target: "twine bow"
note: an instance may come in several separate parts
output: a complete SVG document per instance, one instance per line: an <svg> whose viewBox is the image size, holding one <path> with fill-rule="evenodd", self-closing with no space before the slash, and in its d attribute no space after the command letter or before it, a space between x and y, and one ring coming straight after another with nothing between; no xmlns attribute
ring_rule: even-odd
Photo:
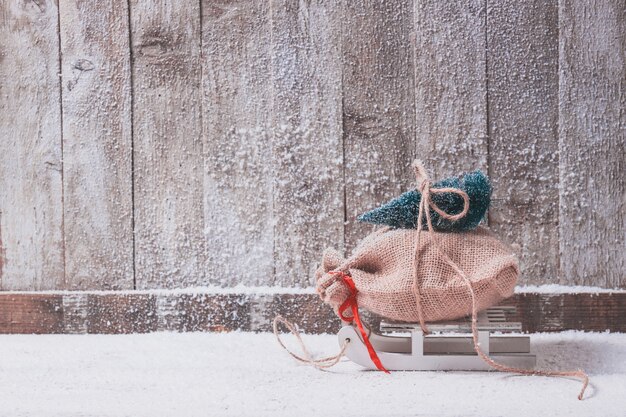
<svg viewBox="0 0 626 417"><path fill-rule="evenodd" d="M417 223L421 225L423 211L427 207L431 208L443 218L450 221L456 221L461 219L466 216L469 210L469 197L466 192L456 188L447 187L439 188L432 188L431 182L421 161L415 160L412 164L418 185L418 189L422 195L419 207L420 211ZM464 200L463 210L456 214L448 214L434 203L431 198L431 194L443 194L446 193L453 193L458 195ZM432 230L432 226L429 213L426 218L429 230Z"/></svg>

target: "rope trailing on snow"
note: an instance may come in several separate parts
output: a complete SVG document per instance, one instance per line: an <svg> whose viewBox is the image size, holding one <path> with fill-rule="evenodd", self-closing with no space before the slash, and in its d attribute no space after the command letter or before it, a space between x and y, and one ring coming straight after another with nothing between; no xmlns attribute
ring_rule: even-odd
<svg viewBox="0 0 626 417"><path fill-rule="evenodd" d="M273 325L273 331L276 338L281 347L289 353L294 358L300 362L305 363L319 369L326 369L331 367L338 363L344 354L349 342L344 342L339 352L335 355L318 359L314 359L306 346L296 325L279 315L274 318ZM298 355L293 352L285 345L280 337L278 328L279 324L283 324L296 338L299 344L303 354L303 357Z"/></svg>

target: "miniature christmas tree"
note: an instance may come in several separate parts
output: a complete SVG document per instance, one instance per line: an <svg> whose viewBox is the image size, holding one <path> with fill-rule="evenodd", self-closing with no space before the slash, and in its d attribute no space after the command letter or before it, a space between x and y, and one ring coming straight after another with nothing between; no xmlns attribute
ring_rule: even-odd
<svg viewBox="0 0 626 417"><path fill-rule="evenodd" d="M469 198L469 210L466 216L454 222L442 218L431 207L430 214L434 229L438 231L455 232L467 231L476 228L485 215L490 203L492 189L488 179L481 171L478 170L455 178L448 178L433 184L431 188L456 188L466 192ZM403 194L380 207L365 213L358 217L358 221L389 226L393 228L414 229L417 225L419 205L421 200L421 193L414 189ZM432 202L448 214L454 215L463 211L463 197L453 193L445 193L441 194L431 194ZM424 219L422 228L426 229L426 223Z"/></svg>

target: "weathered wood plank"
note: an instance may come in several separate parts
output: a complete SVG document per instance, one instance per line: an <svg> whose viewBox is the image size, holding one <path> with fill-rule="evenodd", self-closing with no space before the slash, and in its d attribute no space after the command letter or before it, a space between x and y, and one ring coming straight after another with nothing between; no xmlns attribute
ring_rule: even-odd
<svg viewBox="0 0 626 417"><path fill-rule="evenodd" d="M62 333L64 329L63 324L64 319L62 305L62 296L58 295L44 294L13 295L4 293L0 297L0 333L8 334L53 333Z"/></svg>
<svg viewBox="0 0 626 417"><path fill-rule="evenodd" d="M62 297L62 317L63 333L74 334L83 334L88 332L89 328L89 307L88 309L90 293L77 291L63 296Z"/></svg>
<svg viewBox="0 0 626 417"><path fill-rule="evenodd" d="M522 321L524 332L551 332L567 330L602 331L609 331L622 332L626 331L626 322L624 318L626 307L626 293L588 293L554 294L520 293L501 303L503 305L514 305L517 309L516 320Z"/></svg>
<svg viewBox="0 0 626 417"><path fill-rule="evenodd" d="M597 285L608 287L626 287L626 136L626 37L626 7L623 1L573 1L560 1L559 10L560 43L559 66L560 82L559 131L560 213L559 217L561 281L570 284Z"/></svg>
<svg viewBox="0 0 626 417"><path fill-rule="evenodd" d="M133 100L135 223L136 288L162 288L183 287L203 283L205 279L204 262L205 257L203 225L201 113L200 5L198 1L144 2L133 0L130 5L134 95Z"/></svg>
<svg viewBox="0 0 626 417"><path fill-rule="evenodd" d="M226 294L163 292L80 292L61 293L22 293L8 292L0 293L0 333L140 333L158 331L271 331L274 316L281 315L294 322L306 333L333 333L339 330L341 323L331 308L322 302L316 294L240 294L235 292ZM521 321L523 332L549 332L571 330L625 332L626 328L626 292L609 293L580 293L562 294L520 293L500 303L518 308L512 321ZM363 318L371 327L377 328L381 318L363 311Z"/></svg>
<svg viewBox="0 0 626 417"><path fill-rule="evenodd" d="M522 3L510 0L487 2L487 51L489 146L489 172L494 188L493 203L489 212L489 226L505 241L516 244L520 248L521 274L520 282L524 284L537 284L557 282L559 265L558 206L558 5L556 0L541 0Z"/></svg>
<svg viewBox="0 0 626 417"><path fill-rule="evenodd" d="M0 4L0 116L0 228L2 239L0 289L51 289L64 287L62 160L61 119L57 6L53 1L15 2L6 1Z"/></svg>
<svg viewBox="0 0 626 417"><path fill-rule="evenodd" d="M308 333L333 333L339 330L341 322L332 309L325 304L321 302L318 296L313 294L276 294L251 297L249 302L250 306L251 325L250 331L264 331L268 332L273 331L273 321L276 316L280 315L297 324L300 328Z"/></svg>
<svg viewBox="0 0 626 417"><path fill-rule="evenodd" d="M469 0L449 2L433 0L415 0L415 101L417 156L424 161L433 178L437 179L480 168L486 171L488 159L485 44L486 35L485 17L485 0Z"/></svg>
<svg viewBox="0 0 626 417"><path fill-rule="evenodd" d="M60 26L63 90L63 168L66 270L65 289L133 289L132 180L132 147L131 80L128 16L128 8L113 2L60 0Z"/></svg>
<svg viewBox="0 0 626 417"><path fill-rule="evenodd" d="M272 0L272 94L273 186L274 248L274 284L286 286L310 286L314 284L313 277L324 249L329 246L343 247L344 197L342 165L343 161L341 71L341 7L336 2L324 0L305 3L286 0Z"/></svg>
<svg viewBox="0 0 626 417"><path fill-rule="evenodd" d="M238 294L222 294L218 295L206 294L175 294L171 295L160 295L156 297L157 301L155 315L158 319L158 330L183 332L190 331L203 331L220 332L250 329L250 309L249 296Z"/></svg>
<svg viewBox="0 0 626 417"><path fill-rule="evenodd" d="M410 166L415 154L414 74L411 36L413 32L413 1L407 0L398 2L360 1L345 1L341 20L343 56L343 111L344 135L345 221L345 250L350 250L373 228L356 222L356 217L406 190L414 183Z"/></svg>
<svg viewBox="0 0 626 417"><path fill-rule="evenodd" d="M87 299L86 308L86 326L87 333L108 334L131 333L145 333L157 330L156 297L149 294L125 293L127 294L117 294L113 296L104 294L90 294Z"/></svg>
<svg viewBox="0 0 626 417"><path fill-rule="evenodd" d="M205 162L204 179L204 213L207 261L207 281L219 285L252 284L266 284L273 279L274 227L273 221L272 149L270 125L271 109L271 31L269 5L265 2L220 2L204 0L203 5L202 47L203 51L203 135Z"/></svg>

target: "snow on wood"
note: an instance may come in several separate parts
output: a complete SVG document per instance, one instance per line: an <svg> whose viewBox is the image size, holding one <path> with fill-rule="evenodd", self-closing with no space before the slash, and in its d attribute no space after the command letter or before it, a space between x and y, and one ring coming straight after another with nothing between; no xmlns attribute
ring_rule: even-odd
<svg viewBox="0 0 626 417"><path fill-rule="evenodd" d="M201 50L200 4L196 1L177 1L173 2L130 2L131 31L133 66L134 207L136 270L136 288L157 288L196 284L204 281L205 240L203 230L203 149L201 136Z"/></svg>
<svg viewBox="0 0 626 417"><path fill-rule="evenodd" d="M589 294L612 293L626 293L626 289L612 288L607 288L588 286L570 286L555 284L547 284L545 285L523 285L515 288L515 293L525 293L548 294L578 294L585 293Z"/></svg>
<svg viewBox="0 0 626 417"><path fill-rule="evenodd" d="M342 247L344 230L344 197L342 169L343 155L342 116L341 15L333 12L332 0L310 3L287 0L271 0L270 5L272 12L271 54L272 82L272 157L274 237L274 278L272 283L276 285L301 286L312 285L322 251L330 245Z"/></svg>
<svg viewBox="0 0 626 417"><path fill-rule="evenodd" d="M273 286L248 286L241 284L236 285L227 287L210 285L210 286L187 287L168 289L164 288L160 289L145 289L126 291L128 290L97 290L83 291L53 290L31 291L9 291L3 293L5 294L51 294L62 295L85 294L116 295L144 294L165 295L188 294L244 294L248 295L261 294L316 294L315 287L295 287Z"/></svg>
<svg viewBox="0 0 626 417"><path fill-rule="evenodd" d="M571 2L560 2L559 19L559 81L560 100L559 111L559 190L560 200L559 213L560 264L563 281L569 284L593 285L601 282L606 287L626 287L626 110L626 10L623 0L595 1L576 0Z"/></svg>
<svg viewBox="0 0 626 417"><path fill-rule="evenodd" d="M372 230L372 226L356 222L356 217L406 190L415 181L409 164L414 156L415 139L413 50L411 46L411 35L413 31L412 2L374 2L364 1L342 3L342 8L337 7L336 13L341 13L341 21L336 29L341 31L343 70L342 94L343 100L343 169L335 171L334 176L342 176L345 189L345 250L349 251ZM332 246L341 251L341 242L335 242Z"/></svg>
<svg viewBox="0 0 626 417"><path fill-rule="evenodd" d="M65 278L63 287L70 289L132 289L134 284L132 217L132 127L130 51L129 46L128 7L94 2L77 3L73 1L61 0L60 5L60 31L62 62L63 146L63 177L65 228Z"/></svg>
<svg viewBox="0 0 626 417"><path fill-rule="evenodd" d="M270 127L271 107L271 26L269 4L265 2L221 2L203 1L202 33L203 39L202 83L204 162L204 234L206 242L206 281L197 284L235 285L241 283L248 285L268 284L273 281L274 259L274 231L272 153L273 141Z"/></svg>
<svg viewBox="0 0 626 417"><path fill-rule="evenodd" d="M485 1L469 0L446 2L435 0L415 1L414 21L416 37L414 50L415 68L415 103L417 150L417 157L424 160L433 179L440 179L466 171L481 169L487 172L488 152L487 121L487 87L485 54L486 42Z"/></svg>
<svg viewBox="0 0 626 417"><path fill-rule="evenodd" d="M152 332L160 330L183 331L225 331L244 330L269 331L274 317L279 314L299 324L304 331L312 333L337 332L340 322L333 310L321 301L318 295L312 291L272 291L268 288L241 289L236 292L209 288L186 292L175 290L62 292L0 292L0 333L111 333ZM550 286L546 288L520 288L512 298L502 301L501 305L516 307L517 312L512 321L521 321L523 331L559 331L565 329L596 331L626 331L626 292L601 290L592 287L575 288L573 292L565 292L565 288ZM367 313L367 322L376 329L381 318Z"/></svg>
<svg viewBox="0 0 626 417"><path fill-rule="evenodd" d="M126 291L124 290L94 290L82 292L63 290L21 291L9 291L4 294L37 294L60 295L95 294L106 295L117 295L144 294L159 295L196 294L231 294L254 295L285 294L316 294L316 287L310 287L260 286L247 286L242 284L238 284L230 287L214 286L208 286L188 287L169 289L150 289ZM515 288L515 293L560 294L572 294L587 293L591 294L602 293L624 293L626 290L618 288L608 288L589 286L571 286L555 284L547 284L543 285L520 285Z"/></svg>
<svg viewBox="0 0 626 417"><path fill-rule="evenodd" d="M0 228L2 237L0 289L41 289L64 288L63 204L60 83L58 29L58 11L55 2L9 2L0 3Z"/></svg>
<svg viewBox="0 0 626 417"><path fill-rule="evenodd" d="M494 191L492 208L489 212L489 226L503 239L519 248L521 276L519 281L529 284L560 283L558 253L558 162L558 3L548 0L535 2L496 1L488 2L487 19L487 62L489 125L489 174L492 179Z"/></svg>

